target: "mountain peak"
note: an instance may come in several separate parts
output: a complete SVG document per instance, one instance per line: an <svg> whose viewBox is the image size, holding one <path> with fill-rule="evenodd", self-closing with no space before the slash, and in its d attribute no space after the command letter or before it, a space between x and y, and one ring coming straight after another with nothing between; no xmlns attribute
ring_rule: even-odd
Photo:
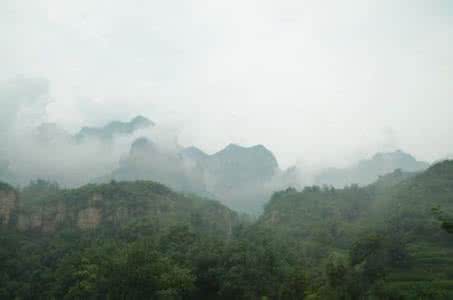
<svg viewBox="0 0 453 300"><path fill-rule="evenodd" d="M429 167L429 163L418 161L411 155L400 150L397 150L392 152L381 152L377 153L370 158L359 161L358 163L348 168L340 169L329 169L324 171L319 175L317 177L317 184L329 184L338 187L344 187L345 185L354 184L365 185L370 184L375 181L381 176L392 172L397 169L400 169L405 172L417 172L422 171Z"/></svg>
<svg viewBox="0 0 453 300"><path fill-rule="evenodd" d="M77 139L91 138L95 138L107 140L111 140L114 136L121 135L126 135L134 133L136 130L143 129L149 127L155 126L155 123L148 119L140 115L138 115L128 122L117 121L113 121L101 127L83 127L80 131L76 136Z"/></svg>
<svg viewBox="0 0 453 300"><path fill-rule="evenodd" d="M229 153L249 152L254 153L264 153L269 154L274 157L273 153L264 146L261 144L254 145L248 147L239 145L234 143L230 143L223 149L214 154L215 155Z"/></svg>
<svg viewBox="0 0 453 300"><path fill-rule="evenodd" d="M190 159L199 160L201 160L207 158L209 155L204 152L200 149L194 146L190 146L181 150L181 153L182 157Z"/></svg>
<svg viewBox="0 0 453 300"><path fill-rule="evenodd" d="M375 154L372 158L372 160L386 160L405 159L409 159L415 161L417 160L411 155L399 149L392 152L379 152Z"/></svg>
<svg viewBox="0 0 453 300"><path fill-rule="evenodd" d="M149 148L154 146L154 144L152 141L145 137L139 137L141 138L137 138L132 144L131 147L131 151L135 151L140 150L149 149Z"/></svg>
<svg viewBox="0 0 453 300"><path fill-rule="evenodd" d="M151 126L155 126L155 123L147 118L141 115L137 115L129 122L137 126L146 126L144 127Z"/></svg>

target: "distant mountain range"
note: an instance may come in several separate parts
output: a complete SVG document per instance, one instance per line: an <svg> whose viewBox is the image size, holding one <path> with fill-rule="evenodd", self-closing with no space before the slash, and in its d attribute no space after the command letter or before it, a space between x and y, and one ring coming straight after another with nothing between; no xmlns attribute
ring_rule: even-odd
<svg viewBox="0 0 453 300"><path fill-rule="evenodd" d="M104 142L111 142L115 137L126 136L130 135L141 129L143 129L155 126L154 122L142 116L137 116L127 122L113 121L101 127L82 127L79 132L73 135L66 131L55 123L44 123L38 126L34 132L34 136L37 141L41 143L48 143L54 141L60 141L65 139L69 142L81 143L85 141L89 141L96 140Z"/></svg>
<svg viewBox="0 0 453 300"><path fill-rule="evenodd" d="M106 125L102 127L83 127L75 136L76 140L81 140L91 138L96 138L106 140L111 140L114 136L127 135L131 134L140 129L142 129L155 126L155 123L148 119L142 116L137 116L128 122L115 121L111 122Z"/></svg>
<svg viewBox="0 0 453 300"><path fill-rule="evenodd" d="M231 144L218 152L210 155L195 147L180 148L175 151L166 151L150 140L145 138L140 138L133 143L128 156L121 161L120 167L109 176L103 179L128 180L147 179L161 182L171 187L181 191L197 193L218 199L234 208L242 210L253 210L260 209L260 204L266 202L269 190L265 187L271 183L275 175L280 172L277 161L272 153L262 145L247 147Z"/></svg>
<svg viewBox="0 0 453 300"><path fill-rule="evenodd" d="M161 148L151 140L146 138L140 138L134 142L128 155L120 162L120 167L109 176L105 177L102 181L113 180L133 180L146 179L161 182L177 190L200 194L218 199L234 209L251 212L259 212L274 191L292 186L300 188L303 184L302 172L293 166L282 172L273 153L262 145L248 147L232 144L211 155L196 147L178 148L174 151L167 151ZM423 171L429 167L429 163L417 161L412 155L399 151L375 154L372 158L360 161L356 164L348 168L331 168L323 170L315 178L314 183L318 185L327 185L337 187L342 187L353 184L364 186L376 181L382 176L399 170L398 177L406 177L413 173Z"/></svg>
<svg viewBox="0 0 453 300"><path fill-rule="evenodd" d="M63 145L74 145L69 148L72 152L89 151L78 160L91 166L89 168L96 182L107 182L111 180L151 180L163 183L176 190L187 193L195 193L208 197L216 198L234 209L256 213L261 211L263 206L274 191L291 187L302 188L306 183L339 187L354 184L362 186L370 184L384 175L399 169L405 174L420 172L428 168L429 163L418 161L411 155L401 151L378 153L369 159L363 160L348 168L329 168L321 171L313 178L304 178L304 171L293 166L285 170L281 170L273 153L262 145L248 147L232 144L213 154L208 154L195 146L183 147L172 140L169 145L164 145L159 139L148 132L145 137L134 139L141 130L157 126L154 122L142 116L137 116L127 122L115 121L99 127L84 127L75 134L71 134L53 123L45 123L36 128L34 135L37 145L42 144L44 149L57 149ZM124 146L129 147L127 143L131 143L129 151L118 161L119 153L113 161L97 159L97 155L107 156L114 152L117 145L113 143L117 137L130 137ZM6 162L0 162L0 179L15 184L15 175ZM43 178L58 181L54 172L49 172L50 176ZM97 169L91 163L105 163ZM82 181L86 183L93 180L84 177ZM27 179L17 181L23 184ZM80 176L73 171L74 176ZM89 158L88 162L82 161ZM86 169L83 164L82 169Z"/></svg>
<svg viewBox="0 0 453 300"><path fill-rule="evenodd" d="M419 172L428 168L430 164L426 162L417 161L413 156L398 149L397 151L385 153L377 153L372 158L360 161L354 165L348 168L330 168L323 171L315 178L315 183L319 185L331 185L335 187L344 187L345 185L356 184L363 186L370 184L378 179L382 175L393 172L394 170L399 169L406 172Z"/></svg>

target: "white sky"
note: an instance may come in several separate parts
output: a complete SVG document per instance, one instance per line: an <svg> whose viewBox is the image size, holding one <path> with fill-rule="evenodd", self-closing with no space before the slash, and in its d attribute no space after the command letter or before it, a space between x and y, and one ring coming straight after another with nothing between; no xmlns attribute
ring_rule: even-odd
<svg viewBox="0 0 453 300"><path fill-rule="evenodd" d="M453 4L447 0L345 0L341 1L305 0L233 0L225 1L193 0L140 1L44 0L0 0L0 80L20 75L49 79L53 102L47 108L48 120L60 123L68 129L75 130L80 126L101 124L113 118L126 119L140 113L157 122L179 128L181 144L194 144L209 152L213 152L232 142L248 145L260 143L271 149L284 167L296 162L336 164L371 155L375 152L400 148L424 160L433 160L453 152Z"/></svg>

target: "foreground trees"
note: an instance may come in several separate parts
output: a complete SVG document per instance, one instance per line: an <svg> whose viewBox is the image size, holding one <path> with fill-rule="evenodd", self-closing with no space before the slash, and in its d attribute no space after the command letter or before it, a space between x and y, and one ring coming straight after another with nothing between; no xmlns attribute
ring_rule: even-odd
<svg viewBox="0 0 453 300"><path fill-rule="evenodd" d="M177 194L158 184L146 182L124 183L86 187L61 193L57 186L39 182L24 190L23 200L32 209L41 209L49 204L48 197L53 194L55 203L61 203L61 197L71 206L66 207L67 216L75 215L68 208L74 207L74 213L93 190L103 196L98 205L103 214L115 218L100 219L96 227L84 230L70 222L62 224L52 233L29 230L21 231L14 227L0 227L0 299L301 299L342 299L346 300L379 299L453 299L453 240L451 236L451 219L453 187L453 162L434 166L424 173L402 181L394 182L385 178L373 185L364 188L353 186L342 189L323 187L309 187L301 191L289 189L274 194L263 215L255 221L243 221L229 210L214 202ZM49 210L47 216L52 218L57 211ZM118 212L129 212L123 219Z"/></svg>

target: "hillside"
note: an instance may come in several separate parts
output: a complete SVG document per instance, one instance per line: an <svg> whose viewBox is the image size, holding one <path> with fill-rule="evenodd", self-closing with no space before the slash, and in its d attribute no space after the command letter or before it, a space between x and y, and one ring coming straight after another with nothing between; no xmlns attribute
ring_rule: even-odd
<svg viewBox="0 0 453 300"><path fill-rule="evenodd" d="M60 189L56 186L43 181L36 181L17 194L10 186L2 184L0 194L0 216L5 224L11 225L21 231L54 232L68 227L83 230L90 230L105 227L122 229L135 222L143 222L159 230L180 224L184 224L196 227L195 229L227 236L231 235L233 227L238 224L238 216L234 212L214 201L176 193L161 184L143 181L129 182L112 182L108 184L96 185L89 185L76 189Z"/></svg>
<svg viewBox="0 0 453 300"><path fill-rule="evenodd" d="M60 189L58 185L44 181L36 181L19 191L6 184L0 184L0 278L0 298L11 299L59 298L78 299L82 298L225 299L452 299L453 274L451 270L453 250L450 219L453 214L453 161L443 161L418 174L408 173L397 170L364 187L353 185L340 189L314 186L298 191L293 188L274 193L261 216L253 222L214 201L177 193L161 184L143 181L88 185L78 189Z"/></svg>
<svg viewBox="0 0 453 300"><path fill-rule="evenodd" d="M418 161L411 155L399 150L398 151L385 153L377 153L369 159L363 160L348 168L339 169L337 168L330 168L320 173L315 180L316 184L321 185L325 184L341 188L347 185L353 184L357 184L362 186L370 184L377 180L378 177L392 172L397 169L400 169L405 172L417 172L422 171L428 168L429 164L425 162Z"/></svg>
<svg viewBox="0 0 453 300"><path fill-rule="evenodd" d="M349 186L344 189L309 187L300 192L293 189L275 193L258 221L259 227L272 233L275 238L289 244L296 252L303 253L309 266L318 270L320 265L341 267L350 276L356 277L358 290L351 289L348 293L360 293L360 288L370 293L381 293L395 296L399 295L405 299L415 299L417 293L432 293L428 299L446 299L453 296L453 274L450 269L453 252L453 238L443 229L433 213L433 207L441 207L446 215L453 212L453 161L444 161L417 175L405 175L401 170L382 177L375 183L365 187ZM345 276L343 286L350 284ZM339 290L334 298L339 296Z"/></svg>
<svg viewBox="0 0 453 300"><path fill-rule="evenodd" d="M176 193L165 186L152 182L115 182L99 185L89 185L76 189L60 189L58 185L42 181L37 181L18 192L8 185L0 182L0 299L66 298L70 299L93 298L125 299L159 298L178 299L184 295L193 295L193 299L200 299L199 291L204 288L208 300L210 288L195 279L203 281L204 268L218 264L210 261L217 250L223 251L225 244L233 238L234 229L242 224L240 217L234 212L215 201Z"/></svg>
<svg viewBox="0 0 453 300"><path fill-rule="evenodd" d="M120 162L120 167L103 180L132 180L143 179L161 182L176 190L184 192L191 192L215 198L234 209L255 213L260 211L262 206L272 193L270 185L279 170L278 164L273 154L262 145L247 147L231 144L218 152L211 155L206 154L196 147L191 147L170 151L159 146L149 139L142 138L135 141L132 145L128 155Z"/></svg>

